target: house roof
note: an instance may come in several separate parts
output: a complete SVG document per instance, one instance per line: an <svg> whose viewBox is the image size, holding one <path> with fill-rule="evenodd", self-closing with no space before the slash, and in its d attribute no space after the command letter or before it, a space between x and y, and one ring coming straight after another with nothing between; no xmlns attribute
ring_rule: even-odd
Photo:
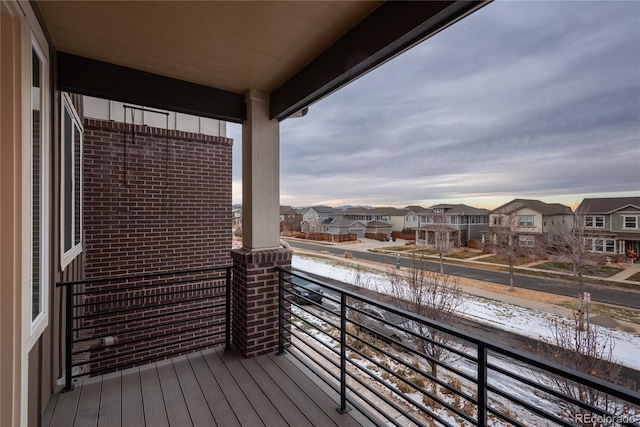
<svg viewBox="0 0 640 427"><path fill-rule="evenodd" d="M239 123L246 119L245 94L251 89L269 94L270 118L281 120L305 108L485 5L488 1L395 2L365 1L317 1L305 2L271 1L250 2L238 1L123 2L34 0L32 4L57 58L57 89L92 96L231 121Z"/></svg>
<svg viewBox="0 0 640 427"><path fill-rule="evenodd" d="M519 210L526 207L542 214L543 215L571 215L573 212L570 207L557 203L548 204L539 200L521 199L515 199L491 211L491 213L495 213L508 214Z"/></svg>
<svg viewBox="0 0 640 427"><path fill-rule="evenodd" d="M472 207L464 204L440 204L429 207L430 212L435 209L445 209L446 214L463 215L487 215L491 212L488 209Z"/></svg>
<svg viewBox="0 0 640 427"><path fill-rule="evenodd" d="M386 222L380 221L371 221L367 223L366 224L367 227L382 228L392 228L392 224Z"/></svg>
<svg viewBox="0 0 640 427"><path fill-rule="evenodd" d="M355 207L353 208L348 208L344 210L344 215L380 215L399 216L403 216L407 213L407 209L400 209L392 207L379 207L371 208Z"/></svg>
<svg viewBox="0 0 640 427"><path fill-rule="evenodd" d="M329 225L339 227L351 227L356 224L359 224L364 227L366 225L361 222L356 220L351 220L344 218L334 219L336 218L330 218L322 223L325 225Z"/></svg>
<svg viewBox="0 0 640 427"><path fill-rule="evenodd" d="M405 206L407 207L403 208L409 212L417 213L421 213L426 212L431 210L420 206L415 205L411 205L409 206Z"/></svg>
<svg viewBox="0 0 640 427"><path fill-rule="evenodd" d="M576 211L582 214L586 213L599 214L608 214L630 207L640 210L640 197L618 197L614 198L586 198L582 201Z"/></svg>
<svg viewBox="0 0 640 427"><path fill-rule="evenodd" d="M290 206L282 206L281 204L280 209L280 215L285 215L289 213L289 211L293 211L294 213L298 213Z"/></svg>
<svg viewBox="0 0 640 427"><path fill-rule="evenodd" d="M342 212L338 211L332 207L321 205L317 206L311 206L305 209L305 211L311 209L315 211L316 213L321 214L342 214Z"/></svg>

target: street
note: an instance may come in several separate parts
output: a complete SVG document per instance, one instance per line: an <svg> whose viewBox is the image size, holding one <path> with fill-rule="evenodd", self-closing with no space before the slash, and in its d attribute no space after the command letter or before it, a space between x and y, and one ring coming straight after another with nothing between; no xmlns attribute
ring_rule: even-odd
<svg viewBox="0 0 640 427"><path fill-rule="evenodd" d="M592 301L632 308L640 310L640 293L617 288L586 284L581 291L590 292ZM518 274L514 274L514 286L516 287L577 298L578 292L571 282L559 280ZM444 270L446 274L509 286L509 278L508 273L474 267L444 263ZM296 248L314 251L326 251L335 255L340 255L349 250L348 247L340 247L290 240L289 245ZM363 251L362 251L353 252L355 258L388 264L392 266L396 266L397 256ZM429 269L435 271L439 271L440 265L438 261L428 261ZM404 267L410 267L410 260L400 257L400 265Z"/></svg>

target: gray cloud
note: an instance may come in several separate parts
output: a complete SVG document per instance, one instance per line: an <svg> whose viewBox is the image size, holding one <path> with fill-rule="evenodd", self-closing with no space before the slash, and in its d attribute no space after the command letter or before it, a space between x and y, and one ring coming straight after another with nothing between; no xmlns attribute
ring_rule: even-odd
<svg viewBox="0 0 640 427"><path fill-rule="evenodd" d="M639 2L495 2L314 105L305 118L285 120L281 125L281 202L292 205L355 203L401 206L418 202L426 206L442 201L495 206L515 197L537 197L547 201L565 201L569 204L591 195L640 194L640 9ZM229 124L229 134L238 141L234 149L234 180L239 179L240 128Z"/></svg>

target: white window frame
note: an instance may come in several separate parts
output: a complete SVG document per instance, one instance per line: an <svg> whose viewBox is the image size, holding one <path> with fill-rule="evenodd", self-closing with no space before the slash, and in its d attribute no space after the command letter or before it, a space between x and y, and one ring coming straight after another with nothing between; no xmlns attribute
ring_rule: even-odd
<svg viewBox="0 0 640 427"><path fill-rule="evenodd" d="M23 272L22 311L23 344L26 351L30 351L49 324L50 252L50 167L51 160L50 145L50 108L49 65L48 46L43 34L35 34L29 26L25 26L23 34L22 60L23 102L22 112L23 122L22 175L23 242L22 263ZM40 278L38 282L39 312L33 316L33 294L34 290L33 259L34 230L33 193L34 166L33 161L33 109L40 109L40 175L39 202L40 208L39 237L40 243L39 266ZM34 51L40 60L40 90L33 90L33 57Z"/></svg>
<svg viewBox="0 0 640 427"><path fill-rule="evenodd" d="M616 253L616 249L615 240L613 239L605 239L604 245L604 249L605 253Z"/></svg>
<svg viewBox="0 0 640 427"><path fill-rule="evenodd" d="M615 239L599 238L585 238L586 247L592 252L597 253L609 253L616 254L616 244ZM598 246L600 246L600 250L598 250Z"/></svg>
<svg viewBox="0 0 640 427"><path fill-rule="evenodd" d="M535 236L531 235L519 235L519 246L524 247L535 247Z"/></svg>
<svg viewBox="0 0 640 427"><path fill-rule="evenodd" d="M604 215L585 215L584 220L585 229L586 228L604 228L605 226L605 219ZM600 226L597 225L598 221L598 219L601 219L602 225ZM591 220L592 225L587 224L589 217Z"/></svg>
<svg viewBox="0 0 640 427"><path fill-rule="evenodd" d="M66 195L65 178L66 165L69 160L65 158L65 112L68 112L72 121L72 126L77 126L81 140L80 141L80 172L78 177L72 176L72 191L75 191L76 185L80 185L80 191L82 195L82 167L83 149L82 145L83 126L68 94L63 93L61 97L60 132L61 165L60 182L60 241L61 267L63 271L82 251L82 219L83 207L81 194L79 211L80 219L80 238L78 242L75 242L75 217L71 222L71 229L67 230L65 226L65 199ZM72 247L65 251L65 247L66 233L71 233L72 241ZM72 197L72 215L76 213L75 204L75 198ZM71 131L72 142L75 146L75 132ZM72 155L75 155L75 150L72 150ZM75 157L71 161L76 162Z"/></svg>
<svg viewBox="0 0 640 427"><path fill-rule="evenodd" d="M624 215L623 217L623 221L622 228L626 230L636 230L640 229L640 216L636 215ZM635 222L635 226L633 227L627 227L627 218L633 218Z"/></svg>
<svg viewBox="0 0 640 427"><path fill-rule="evenodd" d="M535 217L534 215L518 215L517 222L519 228L532 228L534 227ZM531 218L530 225L529 226L529 221L525 221L525 217L527 219Z"/></svg>

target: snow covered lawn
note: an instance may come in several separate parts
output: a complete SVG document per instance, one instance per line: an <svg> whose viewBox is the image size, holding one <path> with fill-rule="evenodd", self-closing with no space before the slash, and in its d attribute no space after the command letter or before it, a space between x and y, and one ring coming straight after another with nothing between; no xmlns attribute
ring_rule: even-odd
<svg viewBox="0 0 640 427"><path fill-rule="evenodd" d="M484 299L467 294L463 294L465 298L463 315L484 323L536 339L552 339L551 321L557 319L558 315L522 307L494 300ZM354 283L356 271L352 268L316 258L294 255L292 262L293 268L349 283ZM613 350L615 359L618 363L635 369L640 370L640 337L625 332L603 328L599 326L591 326L597 328L601 328L603 332L611 333L615 345ZM366 276L363 282L371 284L372 288L380 292L388 291L389 285L386 277L382 274L369 271L361 271L360 273Z"/></svg>

